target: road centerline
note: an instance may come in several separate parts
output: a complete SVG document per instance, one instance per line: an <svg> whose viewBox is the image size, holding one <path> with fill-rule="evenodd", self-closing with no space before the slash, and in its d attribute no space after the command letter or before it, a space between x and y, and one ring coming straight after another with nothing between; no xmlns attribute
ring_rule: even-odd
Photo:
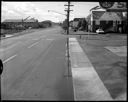
<svg viewBox="0 0 128 102"><path fill-rule="evenodd" d="M3 63L5 63L14 58L18 55L16 54L12 56L3 61Z"/></svg>
<svg viewBox="0 0 128 102"><path fill-rule="evenodd" d="M37 44L38 43L40 42L36 42L31 45L27 47L30 48Z"/></svg>

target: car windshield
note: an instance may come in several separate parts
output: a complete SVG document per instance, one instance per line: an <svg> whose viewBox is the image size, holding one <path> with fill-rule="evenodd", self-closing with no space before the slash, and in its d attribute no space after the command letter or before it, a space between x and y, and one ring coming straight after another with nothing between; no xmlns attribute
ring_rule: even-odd
<svg viewBox="0 0 128 102"><path fill-rule="evenodd" d="M127 79L127 55L126 51L127 45L127 35L128 34L124 33L126 28L127 31L127 21L125 13L125 5L120 1L118 7L115 7L118 3L116 2L92 2L88 0L83 1L75 0L70 2L70 0L60 1L35 1L31 0L26 2L18 0L17 1L1 0L1 16L0 49L0 60L2 60L3 64L0 63L0 69L0 76L1 88L0 99L5 100L21 100L48 101L52 100L59 101L78 101L82 100L88 101L95 100L97 101L125 99L127 94L127 83L126 85ZM115 30L115 34L111 34L106 31L109 30ZM124 46L119 48L112 48L117 45L118 46ZM110 7L115 3L114 7ZM106 49L107 46L110 49ZM122 56L118 56L119 53ZM119 9L122 7L121 11Z"/></svg>

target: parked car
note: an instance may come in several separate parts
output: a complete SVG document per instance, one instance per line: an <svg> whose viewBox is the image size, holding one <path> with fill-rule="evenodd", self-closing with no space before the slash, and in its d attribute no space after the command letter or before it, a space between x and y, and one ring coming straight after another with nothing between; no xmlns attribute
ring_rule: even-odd
<svg viewBox="0 0 128 102"><path fill-rule="evenodd" d="M98 29L97 28L96 33L100 34L104 34L105 33L102 29Z"/></svg>

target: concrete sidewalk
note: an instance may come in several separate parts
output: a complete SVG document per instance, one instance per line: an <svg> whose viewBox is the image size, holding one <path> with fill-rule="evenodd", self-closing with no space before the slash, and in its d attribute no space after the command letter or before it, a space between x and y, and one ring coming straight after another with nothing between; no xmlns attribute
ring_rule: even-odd
<svg viewBox="0 0 128 102"><path fill-rule="evenodd" d="M87 56L82 49L76 39L77 38L69 38L69 48L71 49L69 49L71 64L71 68L73 80L74 94L75 101L83 100L88 101L100 101L109 100L113 100L111 96L108 91L99 77L97 73L93 67L90 61Z"/></svg>

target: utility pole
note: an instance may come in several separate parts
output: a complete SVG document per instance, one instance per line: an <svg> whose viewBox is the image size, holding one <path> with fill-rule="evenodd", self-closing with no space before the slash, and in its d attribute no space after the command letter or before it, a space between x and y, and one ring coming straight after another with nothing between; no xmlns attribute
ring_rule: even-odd
<svg viewBox="0 0 128 102"><path fill-rule="evenodd" d="M69 21L70 11L74 11L72 10L70 10L70 6L74 6L75 5L70 5L70 1L68 1L68 5L64 5L64 6L68 6L67 10L64 11L67 11L67 25L68 23L67 32L67 36L69 33Z"/></svg>
<svg viewBox="0 0 128 102"><path fill-rule="evenodd" d="M70 67L70 61L69 57L70 59L69 52L69 39L67 35L67 56L65 57L67 57L67 61L68 65L66 66L68 66L67 75L65 76L70 77L71 77L71 74L69 69ZM67 11L67 25L68 25L67 30L67 34L68 36L69 34L69 21L70 11L74 11L72 10L70 10L70 6L74 6L75 5L70 5L70 1L68 1L68 5L64 5L64 6L68 6L68 9L64 11Z"/></svg>

